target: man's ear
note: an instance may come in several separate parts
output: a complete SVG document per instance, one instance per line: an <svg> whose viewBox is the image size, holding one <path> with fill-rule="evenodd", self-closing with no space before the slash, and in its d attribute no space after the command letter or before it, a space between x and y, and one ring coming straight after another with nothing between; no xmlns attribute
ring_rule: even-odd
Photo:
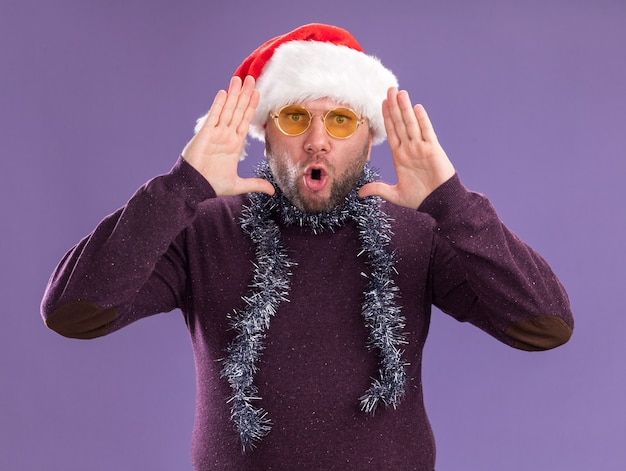
<svg viewBox="0 0 626 471"><path fill-rule="evenodd" d="M269 138L267 128L267 124L266 122L263 126L264 131L265 129L264 136L264 144L263 149L264 147L263 153L265 158L269 157L268 156Z"/></svg>

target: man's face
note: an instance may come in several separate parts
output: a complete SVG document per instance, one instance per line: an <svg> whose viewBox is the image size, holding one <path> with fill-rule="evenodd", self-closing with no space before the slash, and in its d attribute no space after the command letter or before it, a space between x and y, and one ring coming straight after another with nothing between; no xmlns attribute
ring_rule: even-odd
<svg viewBox="0 0 626 471"><path fill-rule="evenodd" d="M327 212L342 204L344 199L354 187L362 172L365 164L369 160L372 143L372 139L366 120L352 136L346 139L340 139L330 136L324 127L323 116L329 110L347 106L327 99L317 99L296 104L307 109L314 115L309 127L304 133L297 136L289 136L282 133L270 117L267 122L265 139L266 143L265 153L276 182L286 197L294 206L308 213Z"/></svg>

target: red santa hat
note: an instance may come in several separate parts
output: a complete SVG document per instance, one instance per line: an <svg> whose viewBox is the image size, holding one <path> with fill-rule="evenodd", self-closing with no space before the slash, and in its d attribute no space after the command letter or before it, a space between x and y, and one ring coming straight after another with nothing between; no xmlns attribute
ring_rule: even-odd
<svg viewBox="0 0 626 471"><path fill-rule="evenodd" d="M341 28L323 24L307 24L286 34L269 40L248 56L234 73L243 79L249 74L256 79L256 87L260 93L260 101L248 133L259 140L264 141L264 126L270 113L286 105L302 101L326 98L342 103L368 119L375 145L386 139L381 107L389 87L397 87L398 83L394 74L384 66L376 57L365 54L361 46L349 32Z"/></svg>

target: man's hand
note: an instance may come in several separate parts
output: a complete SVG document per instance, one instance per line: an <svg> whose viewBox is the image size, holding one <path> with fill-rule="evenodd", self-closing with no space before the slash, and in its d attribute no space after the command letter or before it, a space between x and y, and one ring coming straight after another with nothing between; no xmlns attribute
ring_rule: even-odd
<svg viewBox="0 0 626 471"><path fill-rule="evenodd" d="M272 184L265 180L257 178L239 178L237 171L239 159L244 146L249 126L259 101L259 94L255 87L255 79L249 75L242 83L239 77L232 78L227 92L222 89L217 93L203 125L183 150L182 157L206 178L218 196L235 195L251 192L275 193Z"/></svg>
<svg viewBox="0 0 626 471"><path fill-rule="evenodd" d="M439 186L454 175L455 169L438 141L431 123L425 110L422 105L416 105L413 109L408 93L391 87L382 105L384 121L397 179L396 185L390 185L380 182L375 182L364 185L359 192L360 197L377 195L388 201L401 206L417 209L427 196Z"/></svg>

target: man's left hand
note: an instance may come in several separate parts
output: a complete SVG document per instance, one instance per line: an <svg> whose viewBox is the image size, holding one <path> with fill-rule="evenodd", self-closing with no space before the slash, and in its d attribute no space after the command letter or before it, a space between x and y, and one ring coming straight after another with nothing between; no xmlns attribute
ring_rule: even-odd
<svg viewBox="0 0 626 471"><path fill-rule="evenodd" d="M412 106L408 93L391 87L382 105L384 121L398 183L391 185L381 182L374 182L364 185L359 192L359 197L379 196L388 201L401 206L417 209L428 195L455 174L455 170L438 140L427 113L422 105Z"/></svg>

